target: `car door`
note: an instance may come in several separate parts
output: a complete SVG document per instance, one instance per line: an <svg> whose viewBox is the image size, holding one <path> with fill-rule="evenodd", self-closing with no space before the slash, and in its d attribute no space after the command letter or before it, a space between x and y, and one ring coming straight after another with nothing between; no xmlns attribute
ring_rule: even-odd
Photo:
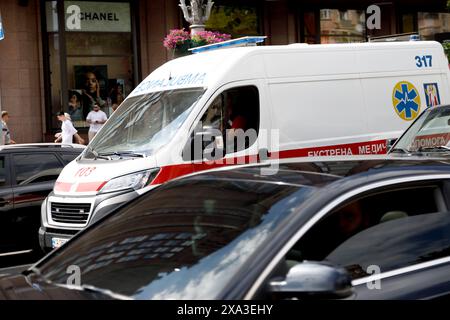
<svg viewBox="0 0 450 320"><path fill-rule="evenodd" d="M450 236L450 212L435 212L398 217L370 227L357 233L334 249L325 259L335 265L345 266L354 279L353 283L357 299L426 299L450 295Z"/></svg>
<svg viewBox="0 0 450 320"><path fill-rule="evenodd" d="M38 231L40 224L40 209L42 202L52 190L55 182L64 165L54 152L32 152L28 153L22 152L16 154L12 154L12 171L13 177L12 181L14 196L14 209L15 223L14 228L18 245L28 248L38 248Z"/></svg>
<svg viewBox="0 0 450 320"><path fill-rule="evenodd" d="M5 153L0 155L0 255L3 256L12 251L14 249L11 247L12 241L11 225L12 221L13 199L13 192L11 184L9 155Z"/></svg>
<svg viewBox="0 0 450 320"><path fill-rule="evenodd" d="M311 228L293 245L285 256L285 260L290 267L305 261L315 261L329 263L334 266L345 268L352 278L354 294L350 299L429 299L450 296L450 213L447 201L446 182L440 181L397 184L371 190L339 206L320 220Z"/></svg>

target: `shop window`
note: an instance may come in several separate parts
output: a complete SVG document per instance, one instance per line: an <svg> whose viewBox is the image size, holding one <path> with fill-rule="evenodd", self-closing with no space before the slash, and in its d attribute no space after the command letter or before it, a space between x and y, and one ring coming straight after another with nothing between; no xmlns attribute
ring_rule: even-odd
<svg viewBox="0 0 450 320"><path fill-rule="evenodd" d="M233 38L245 36L259 35L258 11L256 7L248 6L222 6L218 5L213 7L210 17L206 24L206 29L231 34Z"/></svg>
<svg viewBox="0 0 450 320"><path fill-rule="evenodd" d="M320 17L320 33L321 43L339 43L362 42L366 41L365 30L365 16L363 11L359 10L348 10L326 9L322 9Z"/></svg>
<svg viewBox="0 0 450 320"><path fill-rule="evenodd" d="M80 128L87 127L86 116L91 110L94 104L99 104L102 110L109 116L114 110L134 88L134 69L136 57L133 48L132 16L130 2L80 1L65 1L60 3L56 1L45 1L45 7L46 25L49 61L48 65L50 77L48 86L50 90L50 97L48 97L47 118L51 124L51 129L57 129L60 125L52 115L61 110L70 114L75 127ZM61 23L61 18L64 22L64 29L60 29Z"/></svg>
<svg viewBox="0 0 450 320"><path fill-rule="evenodd" d="M418 29L422 40L434 40L438 38L441 39L440 34L450 33L450 13L443 13L435 12L431 13L423 12L418 12ZM445 37L448 39L449 37Z"/></svg>

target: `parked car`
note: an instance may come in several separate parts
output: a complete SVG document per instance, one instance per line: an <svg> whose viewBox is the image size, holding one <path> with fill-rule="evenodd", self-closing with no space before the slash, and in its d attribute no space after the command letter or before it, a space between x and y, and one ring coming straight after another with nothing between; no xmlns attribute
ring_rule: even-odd
<svg viewBox="0 0 450 320"><path fill-rule="evenodd" d="M76 145L46 144L17 144L17 145L0 146L0 267L7 265L10 258L19 254L29 253L33 251L39 252L38 232L40 224L40 210L42 202L53 189L54 183L64 166L73 160L84 150L84 146Z"/></svg>
<svg viewBox="0 0 450 320"><path fill-rule="evenodd" d="M21 274L0 276L0 298L5 299L109 299L113 298L154 299L263 299L307 298L374 299L430 299L450 295L450 161L412 157L408 159L310 162L283 164L275 175L262 175L261 166L252 166L207 172L172 181L132 201L79 233L70 241Z"/></svg>

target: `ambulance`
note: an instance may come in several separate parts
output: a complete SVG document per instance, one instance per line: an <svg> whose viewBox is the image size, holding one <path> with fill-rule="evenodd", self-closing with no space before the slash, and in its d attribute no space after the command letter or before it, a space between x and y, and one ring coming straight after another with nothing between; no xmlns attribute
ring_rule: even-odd
<svg viewBox="0 0 450 320"><path fill-rule="evenodd" d="M195 49L194 54L169 61L150 74L125 100L79 157L63 169L52 192L42 204L42 226L39 231L41 247L48 249L58 247L79 230L96 221L118 206L155 187L174 178L204 170L237 164L297 158L385 154L387 150L386 142L399 136L425 108L438 104L450 103L448 62L440 43L424 41L312 45L300 44L273 46L250 45L238 47L241 43L252 44L263 41L261 37L250 37ZM240 145L228 148L229 132L251 132Z"/></svg>

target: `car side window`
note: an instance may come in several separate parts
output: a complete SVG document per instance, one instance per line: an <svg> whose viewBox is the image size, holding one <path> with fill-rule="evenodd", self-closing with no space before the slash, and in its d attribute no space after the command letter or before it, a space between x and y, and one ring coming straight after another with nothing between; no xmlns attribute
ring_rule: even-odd
<svg viewBox="0 0 450 320"><path fill-rule="evenodd" d="M252 145L256 140L258 134L260 113L259 108L259 98L258 89L254 86L243 86L226 90L216 97L202 117L201 122L203 131L214 129L222 134L222 141L219 146L225 148L226 153L230 153L240 151L245 149ZM248 134L240 139L237 133L239 129Z"/></svg>
<svg viewBox="0 0 450 320"><path fill-rule="evenodd" d="M0 156L0 187L2 187L6 185L7 178L6 165L6 160L4 156Z"/></svg>
<svg viewBox="0 0 450 320"><path fill-rule="evenodd" d="M16 185L28 185L42 182L55 181L62 170L63 166L54 153L43 153L41 154L27 154L13 155L13 163L15 171Z"/></svg>
<svg viewBox="0 0 450 320"><path fill-rule="evenodd" d="M286 260L292 265L303 260L318 261L324 261L346 268L354 279L370 275L368 271L369 266L377 266L384 272L428 261L450 255L450 214L442 202L442 194L438 186L426 186L428 187L407 188L380 192L355 200L342 206L325 217L306 233L287 255Z"/></svg>

